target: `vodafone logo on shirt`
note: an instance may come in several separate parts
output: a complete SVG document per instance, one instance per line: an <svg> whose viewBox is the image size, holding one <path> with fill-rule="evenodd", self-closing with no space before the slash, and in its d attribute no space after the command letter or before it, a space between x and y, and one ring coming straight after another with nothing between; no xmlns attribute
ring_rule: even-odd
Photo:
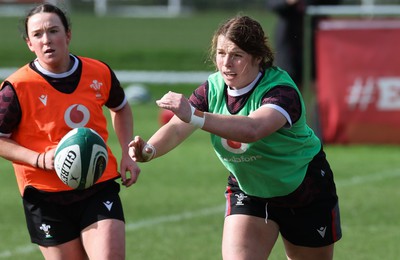
<svg viewBox="0 0 400 260"><path fill-rule="evenodd" d="M88 108L83 105L79 104L75 104L68 107L64 114L64 119L67 125L72 128L84 127L88 122L90 118L90 113L88 109Z"/></svg>
<svg viewBox="0 0 400 260"><path fill-rule="evenodd" d="M222 145L226 150L236 154L241 154L245 152L248 148L248 144L234 141L221 138L221 141Z"/></svg>

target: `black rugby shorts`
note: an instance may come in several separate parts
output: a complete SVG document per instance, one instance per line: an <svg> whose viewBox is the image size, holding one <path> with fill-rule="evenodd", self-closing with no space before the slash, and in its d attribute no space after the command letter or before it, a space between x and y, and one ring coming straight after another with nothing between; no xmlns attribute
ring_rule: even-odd
<svg viewBox="0 0 400 260"><path fill-rule="evenodd" d="M56 202L52 199L47 198L43 200L43 194L36 190L29 189L28 194L24 194L23 202L28 230L32 242L42 246L54 246L79 238L81 231L90 225L101 220L108 219L116 219L124 221L124 215L121 201L119 195L120 185L114 181L108 181L105 186L81 200L74 200L74 202L69 204ZM72 191L68 194L62 194L68 196L76 191Z"/></svg>
<svg viewBox="0 0 400 260"><path fill-rule="evenodd" d="M292 243L299 246L314 247L319 247L329 245L339 240L341 237L340 215L338 203L338 198L333 178L333 174L328 163L325 158L325 154L321 151L312 161L309 165L305 178L298 188L293 192L285 196L270 198L262 198L249 195L244 192L239 188L238 184L233 175L229 175L228 182L225 194L226 200L226 216L237 214L243 214L263 218L267 221L271 220L275 222L279 225L281 235L287 240Z"/></svg>

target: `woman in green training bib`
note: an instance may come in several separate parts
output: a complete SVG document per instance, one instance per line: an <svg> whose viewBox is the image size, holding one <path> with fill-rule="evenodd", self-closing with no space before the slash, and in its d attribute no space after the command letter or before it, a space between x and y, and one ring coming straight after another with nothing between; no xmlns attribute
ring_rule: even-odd
<svg viewBox="0 0 400 260"><path fill-rule="evenodd" d="M225 195L227 201L223 233L222 254L224 259L266 259L270 254L279 234L281 234L288 259L333 259L334 242L341 238L340 219L337 194L332 172L326 157L320 140L306 123L306 114L304 102L298 88L286 72L273 65L274 57L263 30L258 22L247 16L237 16L227 21L219 27L213 36L210 55L217 68L217 72L209 76L206 82L199 86L188 100L182 94L169 92L156 102L159 107L170 110L176 115L146 142L137 135L130 144L130 153L133 159L140 162L146 162L166 154L186 139L194 131L199 128L211 134L211 142L218 157L229 173Z"/></svg>

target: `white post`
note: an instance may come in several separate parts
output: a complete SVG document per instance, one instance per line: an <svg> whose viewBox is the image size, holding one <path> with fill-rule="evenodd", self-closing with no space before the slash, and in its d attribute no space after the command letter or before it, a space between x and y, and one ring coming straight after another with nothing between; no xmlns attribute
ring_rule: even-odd
<svg viewBox="0 0 400 260"><path fill-rule="evenodd" d="M168 0L168 13L172 15L176 15L180 14L181 10L181 0Z"/></svg>
<svg viewBox="0 0 400 260"><path fill-rule="evenodd" d="M100 16L104 16L107 12L107 0L95 0L94 3L94 11L96 15Z"/></svg>
<svg viewBox="0 0 400 260"><path fill-rule="evenodd" d="M374 0L362 0L361 2L363 3L360 3L364 6L370 6L374 5Z"/></svg>

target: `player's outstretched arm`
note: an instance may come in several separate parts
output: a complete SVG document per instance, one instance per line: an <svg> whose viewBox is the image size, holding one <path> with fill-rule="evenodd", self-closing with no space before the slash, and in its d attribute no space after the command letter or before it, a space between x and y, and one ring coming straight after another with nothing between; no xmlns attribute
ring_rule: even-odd
<svg viewBox="0 0 400 260"><path fill-rule="evenodd" d="M177 117L173 117L169 122L161 127L147 142L143 140L140 136L136 136L129 144L129 153L133 160L140 162L146 162L163 155L167 153L172 150L181 143L197 129L196 127L190 124L186 123L182 121Z"/></svg>

